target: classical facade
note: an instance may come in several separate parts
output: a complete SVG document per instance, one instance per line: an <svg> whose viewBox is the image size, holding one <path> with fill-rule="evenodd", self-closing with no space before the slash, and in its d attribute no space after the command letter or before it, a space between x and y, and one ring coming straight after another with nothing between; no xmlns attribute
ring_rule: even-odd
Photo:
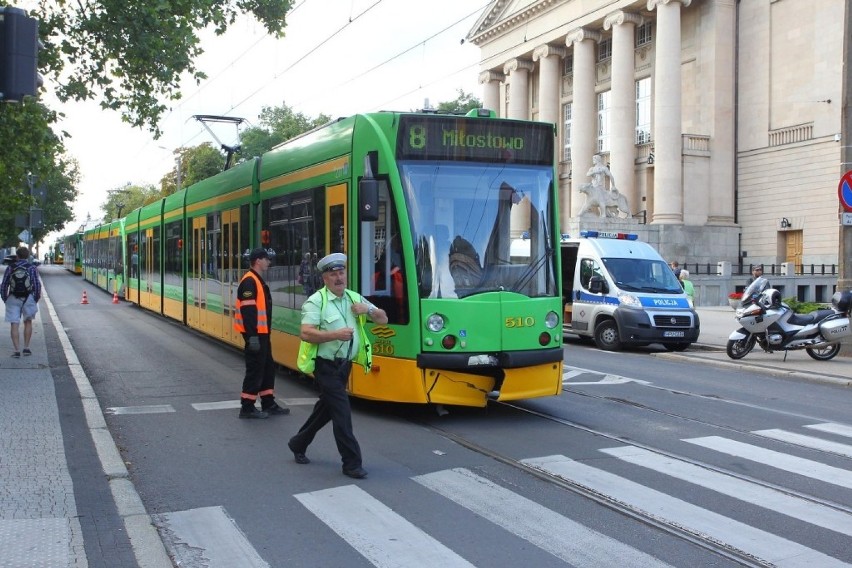
<svg viewBox="0 0 852 568"><path fill-rule="evenodd" d="M638 232L668 259L691 263L727 262L736 267L753 263L827 266L838 265L839 227L837 185L842 170L841 103L842 98L845 0L495 0L482 14L467 38L481 49L481 80L483 104L505 117L553 122L558 130L561 219L564 233L600 225ZM578 189L586 183L594 155L602 155L630 209L629 217L581 216L585 197Z"/></svg>

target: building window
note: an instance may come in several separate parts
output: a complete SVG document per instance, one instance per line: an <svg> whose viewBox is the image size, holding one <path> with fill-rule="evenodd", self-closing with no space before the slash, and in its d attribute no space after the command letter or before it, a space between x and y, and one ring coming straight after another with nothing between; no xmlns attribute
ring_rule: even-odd
<svg viewBox="0 0 852 568"><path fill-rule="evenodd" d="M568 76L573 74L573 54L571 54L566 56L563 60L563 75Z"/></svg>
<svg viewBox="0 0 852 568"><path fill-rule="evenodd" d="M572 103L565 103L563 106L563 161L571 161L571 142L572 120Z"/></svg>
<svg viewBox="0 0 852 568"><path fill-rule="evenodd" d="M610 148L609 143L610 131L610 127L609 123L610 119L611 91L605 91L598 94L597 98L598 118L597 152L609 152Z"/></svg>
<svg viewBox="0 0 852 568"><path fill-rule="evenodd" d="M601 62L612 57L612 38L606 38L601 41L598 45L598 54L597 61Z"/></svg>
<svg viewBox="0 0 852 568"><path fill-rule="evenodd" d="M653 39L651 23L647 22L637 28L635 37L636 41L636 47L651 43Z"/></svg>
<svg viewBox="0 0 852 568"><path fill-rule="evenodd" d="M636 103L636 127L635 142L637 145L648 144L651 140L651 80L649 76L635 82Z"/></svg>

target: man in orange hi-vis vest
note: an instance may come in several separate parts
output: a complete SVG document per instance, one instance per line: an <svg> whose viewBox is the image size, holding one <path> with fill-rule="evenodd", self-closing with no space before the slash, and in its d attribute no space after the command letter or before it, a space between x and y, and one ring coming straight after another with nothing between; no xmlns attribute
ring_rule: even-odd
<svg viewBox="0 0 852 568"><path fill-rule="evenodd" d="M245 342L244 354L246 370L241 393L241 406L239 418L252 419L267 418L270 414L279 415L289 414L289 409L280 406L276 403L274 395L275 365L271 352L270 329L272 310L272 300L270 290L262 277L271 263L268 253L262 247L251 251L249 258L251 268L241 279L237 292L234 328L243 335ZM255 403L259 396L261 400L261 410L256 409Z"/></svg>

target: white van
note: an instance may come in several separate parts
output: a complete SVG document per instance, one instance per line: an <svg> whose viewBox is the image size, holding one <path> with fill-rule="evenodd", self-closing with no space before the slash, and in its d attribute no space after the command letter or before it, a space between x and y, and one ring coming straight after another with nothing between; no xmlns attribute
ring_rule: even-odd
<svg viewBox="0 0 852 568"><path fill-rule="evenodd" d="M683 351L699 338L700 326L699 318L670 267L654 248L638 239L636 234L582 231L579 238L563 237L561 243L561 259L563 282L564 321L563 334L572 334L593 339L600 349L617 350L626 345L637 346L660 343L669 351Z"/></svg>

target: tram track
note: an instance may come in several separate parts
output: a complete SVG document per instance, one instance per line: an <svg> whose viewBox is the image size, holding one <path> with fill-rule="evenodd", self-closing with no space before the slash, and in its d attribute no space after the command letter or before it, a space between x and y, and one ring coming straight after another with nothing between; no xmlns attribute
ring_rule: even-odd
<svg viewBox="0 0 852 568"><path fill-rule="evenodd" d="M772 567L773 563L707 535L643 510L582 484L534 467L494 449L482 445L471 438L451 431L433 423L419 423L424 427L460 446L592 501L604 507L669 535L680 539L746 567ZM496 402L503 407L622 444L630 445L667 458L673 459L720 474L751 483L851 515L852 508L844 505L816 497L782 486L636 441L614 433L589 427L557 416L508 402ZM753 433L723 425L715 424L650 407L634 401L584 393L574 393L630 406L674 418L686 420L758 438ZM710 398L717 398L691 393L677 393Z"/></svg>

